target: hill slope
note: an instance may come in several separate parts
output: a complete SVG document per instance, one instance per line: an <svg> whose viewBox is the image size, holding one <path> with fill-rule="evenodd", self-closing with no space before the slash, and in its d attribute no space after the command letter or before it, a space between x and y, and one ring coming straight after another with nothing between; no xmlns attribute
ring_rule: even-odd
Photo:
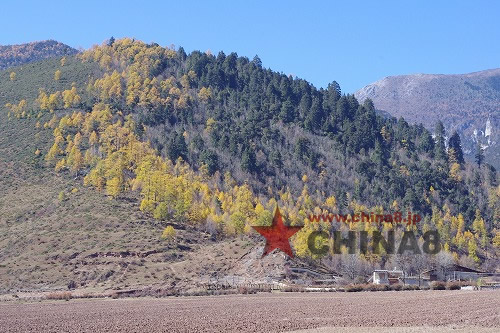
<svg viewBox="0 0 500 333"><path fill-rule="evenodd" d="M62 43L52 40L48 40L44 41L33 42L17 45L0 45L0 70L15 66L53 57L58 57L66 55L73 55L79 52L75 49Z"/></svg>
<svg viewBox="0 0 500 333"><path fill-rule="evenodd" d="M201 279L235 274L264 277L283 270L284 259L278 255L259 260L256 241L263 245L250 226L269 223L277 202L287 222L306 225L292 240L295 253L315 265L318 261L308 249L308 234L318 226L307 220L307 214L326 210L333 212L408 210L424 215L418 233L427 228L440 228L458 260L474 265L486 262L494 249L490 243L498 227L500 208L498 177L494 170L455 162L444 149L422 126L411 126L405 121L378 117L370 100L360 105L352 95L342 95L336 82L321 90L304 81L262 68L260 60L220 53L217 57L196 51L190 54L126 38L94 48L63 62L56 58L14 68L18 77L10 81L9 70L0 72L0 97L2 104L0 119L0 273L3 289L54 287L74 281L79 285L98 287L162 284L172 287L200 283ZM385 254L369 260L361 256L356 263L360 276L393 260ZM336 271L352 272L351 257L329 258L323 262ZM162 239L162 228L174 226L177 237ZM358 226L324 224L322 228L347 230ZM391 226L366 224L360 227L385 231ZM472 244L469 255L465 242Z"/></svg>
<svg viewBox="0 0 500 333"><path fill-rule="evenodd" d="M222 274L231 274L231 266L234 261L252 249L252 244L245 240L229 240L215 243L208 233L172 221L166 222L177 229L176 242L171 244L159 239L165 224L139 211L139 204L133 195L121 200L109 200L100 193L77 182L73 178L59 175L36 161L34 152L49 145L51 133L36 128L36 123L50 120L52 115L48 114L36 119L25 119L21 121L8 121L6 112L2 108L0 117L0 292L63 289L73 281L76 288L84 288L100 292L107 289L125 288L130 289L156 285L166 289L187 289L207 279L211 273L221 270ZM73 57L68 57L64 67L60 67L60 58L55 58L13 68L19 74L13 83L8 78L10 71L0 71L0 101L17 100L36 96L40 87L51 90L69 88L74 81L77 85L85 85L89 76L96 74L97 66L83 62ZM54 71L58 68L62 69L62 78L58 81L53 80ZM57 196L62 192L66 195L62 202Z"/></svg>
<svg viewBox="0 0 500 333"><path fill-rule="evenodd" d="M355 93L356 97L361 100L368 98L373 100L377 109L386 112L395 117L403 117L412 123L421 123L429 129L433 129L438 120L442 121L450 134L454 130L458 130L463 139L465 156L474 157L476 143L480 142L485 149L486 160L496 167L500 167L500 133L498 129L500 124L500 69L492 69L473 73L457 75L418 74L387 77L366 86Z"/></svg>

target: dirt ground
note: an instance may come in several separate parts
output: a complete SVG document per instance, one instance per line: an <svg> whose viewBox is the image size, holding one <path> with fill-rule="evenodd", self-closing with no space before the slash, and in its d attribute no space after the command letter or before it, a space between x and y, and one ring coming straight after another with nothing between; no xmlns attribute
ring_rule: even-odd
<svg viewBox="0 0 500 333"><path fill-rule="evenodd" d="M373 332L377 331L398 332L498 332L500 327L500 291L393 291L389 292L330 293L263 293L255 295L242 295L199 297L120 299L88 299L64 301L45 301L33 303L11 302L0 303L0 331L5 332L216 332L283 332L288 331L311 332Z"/></svg>

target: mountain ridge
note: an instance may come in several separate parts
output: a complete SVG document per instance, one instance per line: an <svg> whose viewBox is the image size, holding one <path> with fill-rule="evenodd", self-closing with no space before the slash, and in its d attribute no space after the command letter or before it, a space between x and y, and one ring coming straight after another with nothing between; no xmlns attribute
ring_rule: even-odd
<svg viewBox="0 0 500 333"><path fill-rule="evenodd" d="M79 52L77 50L63 43L49 39L50 40L36 41L22 44L0 45L0 71L14 66L17 66L53 57L68 55L73 55Z"/></svg>
<svg viewBox="0 0 500 333"><path fill-rule="evenodd" d="M436 122L442 120L449 134L456 130L460 133L464 141L464 151L470 160L474 157L476 144L481 144L484 148L487 161L498 168L500 164L500 150L498 146L498 130L500 107L500 68L496 68L462 74L412 74L391 76L385 77L358 90L354 95L361 100L368 98L374 101L376 109L396 117L403 117L411 123L421 123L429 129L433 129ZM489 131L485 129L489 127Z"/></svg>

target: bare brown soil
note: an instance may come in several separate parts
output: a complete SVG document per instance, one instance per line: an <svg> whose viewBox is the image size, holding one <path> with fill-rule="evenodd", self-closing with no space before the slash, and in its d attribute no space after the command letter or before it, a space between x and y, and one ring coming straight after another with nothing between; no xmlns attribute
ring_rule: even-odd
<svg viewBox="0 0 500 333"><path fill-rule="evenodd" d="M500 291L412 291L406 292L315 293L284 293L229 296L164 298L116 299L56 301L32 303L0 303L0 331L5 332L210 332L278 332L309 329L313 332L329 332L335 327L346 332L369 332L371 327L399 327L408 332L425 331L433 332L451 328L460 331L495 331L500 327Z"/></svg>

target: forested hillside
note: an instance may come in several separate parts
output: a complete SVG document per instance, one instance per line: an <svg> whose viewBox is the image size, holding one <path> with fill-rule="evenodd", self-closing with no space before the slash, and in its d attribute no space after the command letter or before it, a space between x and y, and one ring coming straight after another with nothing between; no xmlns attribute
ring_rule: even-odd
<svg viewBox="0 0 500 333"><path fill-rule="evenodd" d="M445 132L441 123L436 124L436 139L421 125L410 125L403 119L387 119L377 115L371 100L359 101L352 95L344 95L335 80L325 89L315 87L307 81L264 68L257 55L251 60L235 53L214 55L197 51L188 54L181 48L175 50L130 39L111 40L70 59L92 67L83 85L73 78L74 72L65 69L67 58L62 58L53 78L59 89L50 84L40 84L38 93L23 99L8 101L6 108L11 122L22 122L26 119L37 119L36 128L42 133L52 132L53 140L49 146L40 145L33 155L34 162L42 171L48 167L65 176L92 187L116 201L138 198L140 210L167 225L174 221L194 226L211 234L214 239L253 232L251 225L269 224L277 201L288 223L306 225L294 238L295 250L300 257L314 258L307 247L307 237L311 230L332 226L309 222L307 215L324 211L347 213L357 212L410 211L424 218L415 228L418 232L434 229L440 230L446 252L456 260L471 265L491 264L500 242L500 188L496 171L479 156L477 165L465 163L459 134ZM350 225L351 229L390 230L391 224L373 225L367 224ZM386 254L359 259L377 265L388 260ZM167 240L176 231L166 227L163 236ZM12 77L4 85L4 89L20 78Z"/></svg>

